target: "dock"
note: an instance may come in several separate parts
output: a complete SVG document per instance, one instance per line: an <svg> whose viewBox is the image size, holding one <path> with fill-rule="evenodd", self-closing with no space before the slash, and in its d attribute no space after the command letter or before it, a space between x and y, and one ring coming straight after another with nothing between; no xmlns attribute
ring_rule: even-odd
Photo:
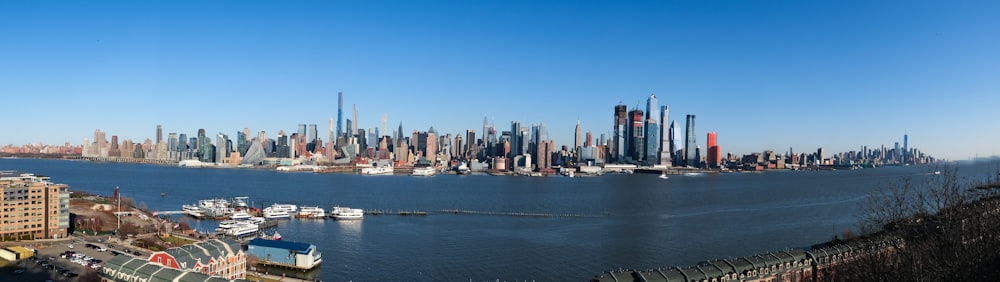
<svg viewBox="0 0 1000 282"><path fill-rule="evenodd" d="M506 212L486 211L464 210L453 209L451 210L440 210L441 213L457 214L476 215L503 216L533 217L597 217L600 215L595 215L575 214L562 214L540 213L516 212ZM605 215L601 215L599 216L607 216Z"/></svg>

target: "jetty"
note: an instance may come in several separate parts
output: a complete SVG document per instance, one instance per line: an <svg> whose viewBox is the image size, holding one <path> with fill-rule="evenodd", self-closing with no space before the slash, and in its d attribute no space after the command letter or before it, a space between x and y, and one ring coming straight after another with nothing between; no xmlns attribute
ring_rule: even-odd
<svg viewBox="0 0 1000 282"><path fill-rule="evenodd" d="M517 212L506 212L486 211L464 210L453 209L449 210L439 210L443 213L457 214L478 215L501 216L508 216L531 217L597 217L597 215L571 214L563 214L541 213Z"/></svg>

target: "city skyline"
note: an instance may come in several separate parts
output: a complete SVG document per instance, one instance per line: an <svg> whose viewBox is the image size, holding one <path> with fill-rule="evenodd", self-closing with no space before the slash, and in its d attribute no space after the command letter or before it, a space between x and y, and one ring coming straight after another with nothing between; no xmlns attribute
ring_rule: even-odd
<svg viewBox="0 0 1000 282"><path fill-rule="evenodd" d="M68 2L58 7L30 3L0 3L0 27L11 43L0 46L1 73L9 82L0 85L8 106L1 115L6 121L0 144L79 144L97 129L134 141L162 138L153 129L160 124L166 133L192 133L203 127L211 137L220 132L230 136L243 128L275 134L279 131L295 132L295 124L320 124L338 115L337 92L344 92L344 107L357 108L357 129L379 128L384 114L391 126L402 123L406 130L433 128L456 136L479 128L476 121L485 116L499 128L515 120L526 126L544 123L556 145L574 145L576 123L595 136L613 136L610 108L621 101L629 110L645 108L645 99L655 93L659 104L670 107L670 121L683 130L685 115L697 115L696 141L715 131L723 153L743 154L790 147L843 152L899 142L947 160L1000 154L1000 133L988 130L987 120L995 116L989 107L1000 101L996 93L999 56L992 51L1000 41L987 27L998 25L996 3L781 3L773 7L757 3L580 3L571 7L548 3L397 3L387 8L361 3L306 3L299 6L232 2L207 3L194 10L188 3L113 3L104 7ZM905 132L915 140L901 140Z"/></svg>

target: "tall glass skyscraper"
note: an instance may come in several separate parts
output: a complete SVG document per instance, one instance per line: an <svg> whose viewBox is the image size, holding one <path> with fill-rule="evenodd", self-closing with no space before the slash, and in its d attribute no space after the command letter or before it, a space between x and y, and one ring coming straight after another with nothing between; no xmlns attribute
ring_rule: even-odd
<svg viewBox="0 0 1000 282"><path fill-rule="evenodd" d="M686 121L685 150L685 160L687 166L695 167L699 167L700 163L699 157L695 149L697 147L695 133L695 115L686 115Z"/></svg>

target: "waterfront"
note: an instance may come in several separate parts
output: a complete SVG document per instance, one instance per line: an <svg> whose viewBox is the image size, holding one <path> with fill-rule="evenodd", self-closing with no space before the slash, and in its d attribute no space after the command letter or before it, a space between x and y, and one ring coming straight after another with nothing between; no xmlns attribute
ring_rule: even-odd
<svg viewBox="0 0 1000 282"><path fill-rule="evenodd" d="M349 174L282 173L266 170L189 169L166 166L49 160L0 159L0 170L16 170L51 176L55 182L69 184L71 188L109 196L117 185L124 195L153 210L178 210L180 205L211 197L250 196L256 206L278 202L325 207L340 205L370 209L431 211L427 217L367 216L364 221L340 222L329 220L288 220L280 222L278 229L287 240L316 243L325 258L320 276L324 281L421 280L497 280L580 281L606 270L621 268L647 268L692 264L709 259L741 256L822 242L854 226L859 203L872 190L898 176L932 177L925 167L894 167L849 171L780 172L689 176L672 176L665 181L654 175L608 175L601 177L512 177L440 175L428 178L400 176L371 177ZM577 217L509 216L439 213L446 209L485 211L585 215ZM986 175L991 165L971 166L961 166L959 175ZM214 222L188 219L191 225L202 230L214 229Z"/></svg>

